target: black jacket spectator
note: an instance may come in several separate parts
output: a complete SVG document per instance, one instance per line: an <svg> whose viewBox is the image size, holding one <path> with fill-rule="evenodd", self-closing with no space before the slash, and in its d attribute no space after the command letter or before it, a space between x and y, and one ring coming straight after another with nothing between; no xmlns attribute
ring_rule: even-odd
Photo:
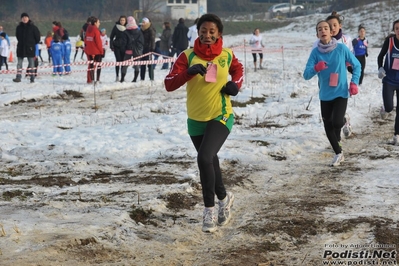
<svg viewBox="0 0 399 266"><path fill-rule="evenodd" d="M151 22L146 22L148 23L142 24L141 28L144 38L144 44L143 53L153 52L155 48L155 39L156 31Z"/></svg>
<svg viewBox="0 0 399 266"><path fill-rule="evenodd" d="M188 48L189 43L188 40L187 34L189 30L187 26L185 26L183 17L182 19L181 17L178 24L175 28L173 33L172 42L173 47L177 52L178 54L182 51Z"/></svg>
<svg viewBox="0 0 399 266"><path fill-rule="evenodd" d="M40 41L40 33L38 29L33 23L30 19L27 23L20 22L18 26L16 28L16 37L18 42L17 45L17 57L22 57L20 58L29 57L35 57L35 47Z"/></svg>

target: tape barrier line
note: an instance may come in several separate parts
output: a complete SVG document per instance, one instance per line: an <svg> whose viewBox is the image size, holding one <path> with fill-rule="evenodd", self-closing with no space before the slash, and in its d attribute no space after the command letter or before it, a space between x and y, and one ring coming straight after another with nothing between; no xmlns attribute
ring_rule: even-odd
<svg viewBox="0 0 399 266"><path fill-rule="evenodd" d="M147 65L151 65L156 64L167 63L176 61L176 58L171 57L162 55L157 53L148 53L125 61L119 62L96 62L92 60L91 61L77 62L69 64L55 65L41 66L37 68L39 70L46 69L59 68L57 67L64 68L67 66L94 65L94 68L82 70L74 70L67 73L70 73L85 72L93 70L100 67L103 68L107 67L120 66L126 66ZM30 71L35 71L36 67L32 68L24 68L16 70L1 70L0 73L3 74L15 74L24 72L28 75L33 75ZM150 60L142 60L138 61L139 59L152 54L164 57L168 57L168 59ZM58 75L61 73L59 72L39 72L34 75L53 75L54 74ZM61 72L62 74L66 74L66 72Z"/></svg>

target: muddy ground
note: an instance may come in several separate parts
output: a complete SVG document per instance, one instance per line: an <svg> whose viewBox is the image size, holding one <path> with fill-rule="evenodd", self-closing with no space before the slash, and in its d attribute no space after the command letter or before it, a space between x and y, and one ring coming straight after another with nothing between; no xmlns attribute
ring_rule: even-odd
<svg viewBox="0 0 399 266"><path fill-rule="evenodd" d="M374 244L396 245L399 241L397 197L397 185L388 186L381 181L374 185L373 193L381 193L382 200L367 196L369 179L380 178L378 169L399 162L399 148L385 143L392 135L393 115L386 120L379 119L378 110L372 109L367 115L367 125L357 128L352 136L342 141L347 159L341 166L333 168L327 165L331 158L332 151L325 142L322 152L310 152L298 159L272 152L257 161L223 160L221 164L227 187L235 193L236 201L233 208L233 217L230 223L213 234L204 234L201 230L202 199L199 180L176 178L180 173L197 167L195 158L191 156L162 157L127 168L106 161L88 161L83 157L64 156L50 159L57 162L58 167L45 171L37 165L44 164L49 158L45 153L37 155L37 161L16 163L1 161L0 166L0 257L1 265L267 265L324 265L322 256L331 244ZM19 102L9 106L1 107L1 118L6 119L23 112L26 117L34 116L22 110L39 108L43 116L62 110L61 105L74 103L79 111L92 108L92 101L84 100L84 96L68 91L62 97L43 100L39 102ZM162 212L152 209L150 198L162 203L165 207ZM256 138L248 140L248 145L271 145L267 141ZM107 187L100 193L92 193L87 189L83 192L79 188L88 187ZM118 92L105 92L101 97L113 100L118 99ZM181 185L185 189L172 192L165 188L172 185ZM85 165L78 171L72 171L67 167L72 161L74 165ZM25 230L24 217L29 217L28 223L36 223ZM112 108L110 104L104 104L100 108ZM390 247L385 249L389 251L398 249ZM237 145L232 141L227 147ZM343 248L334 248L343 253ZM126 91L119 96L126 97Z"/></svg>

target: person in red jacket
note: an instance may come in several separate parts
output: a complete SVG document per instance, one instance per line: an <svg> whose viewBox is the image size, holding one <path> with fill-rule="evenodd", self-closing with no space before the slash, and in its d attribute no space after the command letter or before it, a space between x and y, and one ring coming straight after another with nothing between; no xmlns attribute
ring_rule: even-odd
<svg viewBox="0 0 399 266"><path fill-rule="evenodd" d="M94 75L94 69L97 69L97 76L96 82L100 82L101 66L95 63L101 63L102 59L103 49L100 30L99 31L100 21L97 17L92 17L90 24L87 28L85 36L85 52L87 56L88 61L90 61L89 66L88 64L87 83L89 84L93 82L95 78Z"/></svg>
<svg viewBox="0 0 399 266"><path fill-rule="evenodd" d="M237 95L243 81L243 67L230 48L223 48L223 41L222 37L223 25L219 17L212 14L205 14L198 20L197 27L199 36L194 43L194 48L186 49L178 56L169 73L165 78L164 83L167 91L173 91L186 84L187 98L186 104L188 117L187 121L188 131L192 142L197 151L197 161L200 173L200 178L205 208L203 214L203 224L202 231L207 232L213 232L217 230L217 225L222 226L228 223L231 217L230 209L234 200L233 192L226 192L223 182L219 161L217 154L229 135L234 122L234 116L230 97ZM218 209L216 218L215 203L215 194L218 199Z"/></svg>

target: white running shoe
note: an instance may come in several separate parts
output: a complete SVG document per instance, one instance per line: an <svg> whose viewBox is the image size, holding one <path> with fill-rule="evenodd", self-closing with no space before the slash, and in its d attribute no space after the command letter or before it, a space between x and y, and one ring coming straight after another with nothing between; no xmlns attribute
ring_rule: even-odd
<svg viewBox="0 0 399 266"><path fill-rule="evenodd" d="M219 200L218 205L219 203L218 218L218 224L221 226L226 225L229 221L231 217L231 212L230 208L233 206L234 198L234 194L231 192L227 192L226 194L226 198L222 201L223 200Z"/></svg>
<svg viewBox="0 0 399 266"><path fill-rule="evenodd" d="M214 208L205 208L203 214L203 224L202 231L204 232L208 232L212 233L216 231L217 229L217 224L216 217L214 213Z"/></svg>
<svg viewBox="0 0 399 266"><path fill-rule="evenodd" d="M392 145L399 145L399 139L398 135L395 135L393 136Z"/></svg>
<svg viewBox="0 0 399 266"><path fill-rule="evenodd" d="M388 119L387 118L389 113L386 112L383 106L382 106L380 110L380 116L382 120Z"/></svg>
<svg viewBox="0 0 399 266"><path fill-rule="evenodd" d="M345 161L344 160L344 156L342 152L340 153L335 155L331 163L331 166L339 166L341 162Z"/></svg>
<svg viewBox="0 0 399 266"><path fill-rule="evenodd" d="M348 137L352 134L352 129L350 123L350 118L348 114L345 114L345 120L346 120L345 124L342 129L343 132L345 137L347 138Z"/></svg>

